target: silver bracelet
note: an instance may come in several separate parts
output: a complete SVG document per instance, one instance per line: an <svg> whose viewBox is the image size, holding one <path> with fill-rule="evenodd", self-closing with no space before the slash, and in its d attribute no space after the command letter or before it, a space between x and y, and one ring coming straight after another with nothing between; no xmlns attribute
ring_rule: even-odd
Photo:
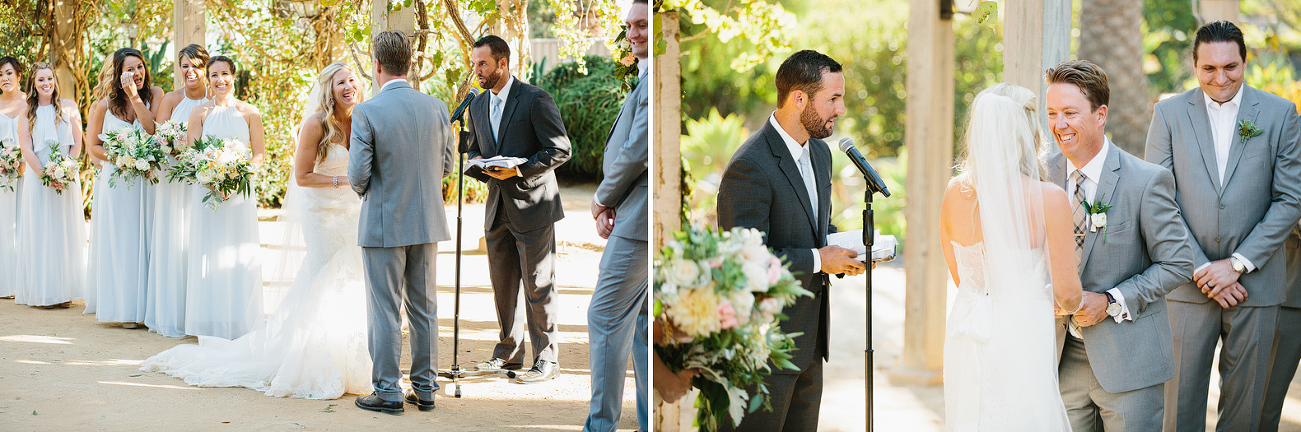
<svg viewBox="0 0 1301 432"><path fill-rule="evenodd" d="M333 176L333 187L337 188L339 186L338 181L338 176Z"/></svg>

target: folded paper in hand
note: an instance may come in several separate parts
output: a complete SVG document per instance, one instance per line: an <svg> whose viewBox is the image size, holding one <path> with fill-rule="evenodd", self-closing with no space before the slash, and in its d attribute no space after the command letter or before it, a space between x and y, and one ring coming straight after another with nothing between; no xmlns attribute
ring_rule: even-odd
<svg viewBox="0 0 1301 432"><path fill-rule="evenodd" d="M486 170L491 167L495 167L505 169L510 169L527 162L527 159L517 157L499 156L495 156L490 158L470 160L467 168L476 167L480 169Z"/></svg>
<svg viewBox="0 0 1301 432"><path fill-rule="evenodd" d="M866 262L866 253L867 249L862 240L862 229L845 232L834 233L827 236L827 245L834 245L853 250L858 253L858 260ZM897 246L897 239L891 235L882 236L876 231L871 257L873 262L882 262L889 261L895 258Z"/></svg>

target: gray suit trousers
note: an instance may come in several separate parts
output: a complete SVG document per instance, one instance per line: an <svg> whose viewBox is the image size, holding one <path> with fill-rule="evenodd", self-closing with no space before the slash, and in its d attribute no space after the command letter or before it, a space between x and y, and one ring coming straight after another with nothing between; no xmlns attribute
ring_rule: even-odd
<svg viewBox="0 0 1301 432"><path fill-rule="evenodd" d="M501 332L500 341L495 347L493 357L505 359L509 363L523 363L524 355L523 339L526 320L534 358L524 366L529 368L538 360L558 362L558 339L556 319L558 312L554 283L555 241L554 224L548 224L541 228L525 231L518 231L508 219L504 204L497 206L497 215L486 235L488 265ZM519 308L522 296L526 307Z"/></svg>
<svg viewBox="0 0 1301 432"><path fill-rule="evenodd" d="M1168 300L1176 361L1176 377L1167 382L1164 431L1205 431L1206 414L1211 368L1217 342L1223 342L1219 357L1220 392L1216 431L1258 431L1264 392L1270 368L1270 358L1280 306L1221 308L1217 302L1193 303Z"/></svg>
<svg viewBox="0 0 1301 432"><path fill-rule="evenodd" d="M432 400L439 386L436 382L438 338L435 274L437 243L429 243L409 246L388 248L362 248L367 282L369 325L369 351L373 361L372 379L377 395L385 401L402 401L404 396L400 384L402 374L399 366L402 345L400 307L405 305L410 333L412 357L410 378L414 392L423 400Z"/></svg>
<svg viewBox="0 0 1301 432"><path fill-rule="evenodd" d="M640 430L648 430L649 405L646 398L648 343L647 327L648 321L647 293L648 281L648 242L615 236L610 236L601 260L599 277L588 311L588 325L592 379L592 394L590 412L583 431L614 432L619 424L625 384L626 366L631 352L632 356L637 394L637 411Z"/></svg>
<svg viewBox="0 0 1301 432"><path fill-rule="evenodd" d="M1161 427L1164 395L1162 383L1122 393L1109 393L1102 388L1095 376L1083 341L1068 335L1065 341L1059 367L1059 387L1073 432L1129 432L1159 431Z"/></svg>

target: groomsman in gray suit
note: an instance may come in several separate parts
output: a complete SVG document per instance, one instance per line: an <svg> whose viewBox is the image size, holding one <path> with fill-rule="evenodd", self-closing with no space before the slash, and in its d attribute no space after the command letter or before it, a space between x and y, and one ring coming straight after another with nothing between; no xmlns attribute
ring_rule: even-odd
<svg viewBox="0 0 1301 432"><path fill-rule="evenodd" d="M529 364L533 367L516 379L521 384L543 382L559 375L556 316L558 312L554 287L555 239L554 223L564 216L554 169L570 158L570 144L558 108L549 93L515 79L509 72L510 48L502 38L488 34L475 42L470 57L475 75L486 92L471 103L469 129L472 137L467 155L472 159L502 156L525 158L526 162L514 168L469 169L467 175L487 183L488 193L484 226L490 274L501 332L492 358L477 365L476 370L518 369L523 365L525 318L534 355Z"/></svg>
<svg viewBox="0 0 1301 432"><path fill-rule="evenodd" d="M405 80L412 55L406 35L399 31L385 31L373 37L374 75L380 90L376 96L354 108L350 141L348 175L352 187L362 198L358 243L362 247L368 297L369 351L373 361L372 377L375 393L355 399L358 407L369 410L392 413L404 412L399 363L402 343L399 310L405 305L410 331L412 358L410 379L413 391L404 398L424 412L434 409L435 376L437 368L437 331L435 269L438 242L451 239L443 211L441 179L451 173L454 142L446 105L441 100L417 91Z"/></svg>
<svg viewBox="0 0 1301 432"><path fill-rule="evenodd" d="M616 430L621 413L626 365L631 351L633 358L639 430L648 430L649 406L647 399L648 329L648 204L649 200L648 153L649 88L648 0L634 0L626 19L628 40L638 61L638 83L627 97L613 126L605 148L603 164L604 177L594 197L591 208L598 234L608 239L600 266L600 274L588 311L588 325L592 378L592 395L589 415L583 428L584 432L612 432Z"/></svg>
<svg viewBox="0 0 1301 432"><path fill-rule="evenodd" d="M1278 432L1281 418L1281 411L1291 382L1295 375L1301 355L1301 227L1296 227L1292 231L1285 243L1286 281L1285 286L1286 294L1284 302L1280 305L1279 318L1271 358L1271 365L1262 408L1260 431Z"/></svg>
<svg viewBox="0 0 1301 432"><path fill-rule="evenodd" d="M1246 50L1241 31L1234 24L1221 20L1201 27L1195 37L1193 60L1200 87L1157 103L1147 139L1146 159L1170 169L1175 177L1179 205L1192 237L1195 266L1194 281L1178 288L1169 294L1177 376L1167 384L1164 431L1204 431L1210 372L1217 341L1222 344L1219 362L1220 388L1217 431L1258 431L1281 303L1285 299L1286 267L1283 243L1301 217L1301 165L1298 161L1298 116L1293 103L1243 84Z"/></svg>
<svg viewBox="0 0 1301 432"><path fill-rule="evenodd" d="M1061 152L1047 158L1048 180L1064 188L1072 204L1077 256L1083 290L1082 308L1073 314L1058 309L1059 386L1072 428L1075 432L1104 431L1154 432L1162 427L1163 383L1174 376L1171 336L1165 294L1190 280L1192 269L1192 251L1176 205L1174 179L1170 172L1129 154L1110 142L1104 132L1110 96L1106 73L1089 61L1067 61L1047 70L1046 111L1053 136ZM1101 226L1092 224L1088 207L1110 206Z"/></svg>
<svg viewBox="0 0 1301 432"><path fill-rule="evenodd" d="M764 233L766 244L795 272L802 287L812 292L813 297L802 297L782 312L790 317L780 325L787 333L803 333L794 339L796 347L791 360L799 370L781 369L770 365L773 373L765 381L770 394L771 412L762 410L746 415L737 430L756 431L817 431L822 389L823 362L828 358L829 320L829 274L859 275L867 268L854 251L827 244L827 235L837 230L831 223L831 152L823 139L831 135L835 119L844 113L844 78L841 65L826 55L808 49L792 54L780 67L775 78L778 96L778 107L770 119L735 152L725 171L719 188L717 207L719 227L725 231L735 227L756 228ZM720 430L732 430L730 418L720 426Z"/></svg>

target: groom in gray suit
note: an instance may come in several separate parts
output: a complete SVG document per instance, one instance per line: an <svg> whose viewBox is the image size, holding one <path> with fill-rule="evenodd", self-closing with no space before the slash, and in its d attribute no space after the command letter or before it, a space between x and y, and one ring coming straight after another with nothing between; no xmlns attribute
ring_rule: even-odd
<svg viewBox="0 0 1301 432"><path fill-rule="evenodd" d="M531 369L516 379L521 384L538 383L553 379L559 374L557 321L558 307L554 283L555 245L555 223L565 217L554 170L570 158L570 142L557 106L549 94L542 89L515 79L509 69L510 47L501 37L487 34L475 42L470 56L474 72L485 92L471 103L469 129L471 139L467 155L472 159L506 156L527 159L515 168L483 170L471 167L466 174L486 183L488 188L484 225L490 276L501 332L492 358L477 365L476 370L496 370L523 367L525 323L533 350Z"/></svg>
<svg viewBox="0 0 1301 432"><path fill-rule="evenodd" d="M1175 176L1179 206L1192 237L1195 265L1194 282L1178 288L1169 295L1177 374L1166 389L1165 431L1201 431L1205 429L1210 372L1217 343L1222 343L1219 365L1220 387L1217 430L1258 431L1264 396L1269 378L1271 354L1287 275L1284 242L1301 217L1301 164L1298 160L1300 132L1296 107L1291 102L1243 84L1246 50L1242 33L1234 24L1219 20L1197 30L1192 57L1200 87L1157 103L1147 139L1146 158L1171 170Z"/></svg>
<svg viewBox="0 0 1301 432"><path fill-rule="evenodd" d="M584 432L614 432L618 425L621 413L626 365L630 351L633 355L638 420L642 430L649 429L649 405L647 400L648 362L648 245L648 122L649 118L648 87L649 53L648 40L649 10L647 0L634 0L627 17L627 38L638 61L639 82L627 97L612 128L605 147L603 166L604 177L593 199L592 210L598 234L608 239L600 265L600 274L588 311L589 348L591 361L592 393L590 412L583 428Z"/></svg>
<svg viewBox="0 0 1301 432"><path fill-rule="evenodd" d="M1058 311L1059 386L1072 428L1076 432L1103 431L1156 431L1162 427L1163 383L1174 375L1169 321L1165 294L1189 280L1192 273L1192 252L1175 201L1175 181L1169 171L1128 154L1110 142L1104 135L1110 93L1105 72L1091 62L1067 61L1047 70L1046 110L1054 139L1062 152L1046 159L1050 181L1065 188L1071 203L1083 293L1080 311ZM1089 206L1105 217L1092 218Z"/></svg>
<svg viewBox="0 0 1301 432"><path fill-rule="evenodd" d="M367 282L369 326L369 352L373 361L372 378L375 394L357 397L355 404L362 409L392 413L402 413L404 395L399 383L403 377L399 366L402 341L399 310L404 304L409 324L412 356L410 379L413 391L404 398L422 411L434 410L435 377L437 366L437 332L435 270L437 242L451 239L443 211L441 179L451 173L454 150L453 134L444 102L413 89L405 78L412 55L408 39L401 31L385 31L373 37L374 75L380 90L375 97L354 107L350 142L348 174L353 189L362 197L359 233Z"/></svg>

